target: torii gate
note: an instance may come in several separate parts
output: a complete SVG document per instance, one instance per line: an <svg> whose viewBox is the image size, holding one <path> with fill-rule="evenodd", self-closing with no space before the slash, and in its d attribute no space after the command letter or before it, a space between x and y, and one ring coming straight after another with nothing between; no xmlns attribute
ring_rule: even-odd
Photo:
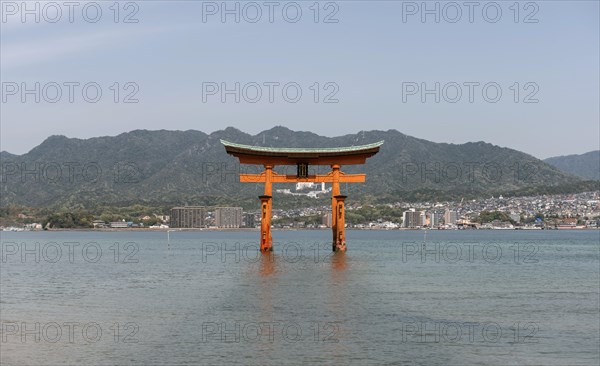
<svg viewBox="0 0 600 366"><path fill-rule="evenodd" d="M332 184L332 222L333 240L332 247L333 251L346 251L344 208L346 196L340 194L340 183L346 182L353 183L365 182L366 174L346 174L340 171L342 165L364 164L368 158L376 154L384 141L366 145L334 148L278 148L244 145L221 140L228 154L238 157L240 164L264 165L265 170L259 174L246 174L240 173L240 182L264 182L264 195L259 196L261 203L261 244L260 248L262 252L272 251L271 223L272 209L272 183L287 183L308 182L319 183L324 182ZM297 175L278 174L272 170L277 165L297 165ZM321 174L309 175L308 169L309 165L329 165L332 170L327 174Z"/></svg>

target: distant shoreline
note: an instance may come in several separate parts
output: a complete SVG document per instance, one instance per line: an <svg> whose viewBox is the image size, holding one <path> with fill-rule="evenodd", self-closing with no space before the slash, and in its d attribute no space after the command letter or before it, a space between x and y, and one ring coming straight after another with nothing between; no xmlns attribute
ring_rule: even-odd
<svg viewBox="0 0 600 366"><path fill-rule="evenodd" d="M61 228L59 229L37 230L3 230L0 232L164 232L201 232L205 231L210 232L259 232L261 228L180 228L174 229L126 228ZM440 229L404 228L386 229L384 228L346 228L347 231L351 230L356 231L447 231L573 231L600 230L600 228L575 228L543 229L525 229L521 228L503 229ZM326 231L331 230L331 228L272 228L272 231Z"/></svg>

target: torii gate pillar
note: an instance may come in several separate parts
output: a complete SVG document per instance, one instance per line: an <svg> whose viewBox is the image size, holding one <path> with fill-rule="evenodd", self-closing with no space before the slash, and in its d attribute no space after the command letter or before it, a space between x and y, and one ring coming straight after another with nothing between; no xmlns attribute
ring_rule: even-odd
<svg viewBox="0 0 600 366"><path fill-rule="evenodd" d="M265 169L264 174L264 195L258 197L261 199L261 243L260 248L261 252L267 252L273 250L272 244L271 229L272 205L272 191L273 169L273 165L268 164L264 164Z"/></svg>
<svg viewBox="0 0 600 366"><path fill-rule="evenodd" d="M343 195L337 195L333 197L336 205L334 209L332 206L332 220L333 240L333 244L332 248L334 252L346 252L345 222L345 200L347 196ZM337 225L333 226L333 218L334 214L336 217L336 224Z"/></svg>
<svg viewBox="0 0 600 366"><path fill-rule="evenodd" d="M261 252L268 252L273 250L272 244L271 229L271 218L272 196L268 195L261 195L259 197L261 201L261 233L260 248Z"/></svg>

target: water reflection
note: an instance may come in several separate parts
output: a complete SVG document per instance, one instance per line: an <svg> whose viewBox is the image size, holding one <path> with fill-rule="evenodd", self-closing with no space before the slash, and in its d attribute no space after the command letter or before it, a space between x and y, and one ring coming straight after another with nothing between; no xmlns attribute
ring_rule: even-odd
<svg viewBox="0 0 600 366"><path fill-rule="evenodd" d="M344 274L344 272L347 268L347 257L346 253L342 252L336 252L331 256L332 273L334 277L339 277Z"/></svg>
<svg viewBox="0 0 600 366"><path fill-rule="evenodd" d="M348 329L349 325L345 318L347 311L346 307L349 303L348 289L349 284L347 279L348 273L348 255L343 252L336 252L331 257L331 277L330 291L326 292L330 294L329 302L332 316L323 325L323 335L322 340L328 349L334 359L342 359L348 350L344 346L347 342L344 338L344 334L352 334L352 330Z"/></svg>
<svg viewBox="0 0 600 366"><path fill-rule="evenodd" d="M96 242L107 250L97 263L65 257L56 263L35 261L33 255L22 261L20 255L13 256L14 262L0 263L1 324L13 322L20 327L26 322L27 331L38 328L39 343L27 332L25 343L19 333L6 335L8 340L1 344L0 364L121 364L302 364L396 364L400 362L438 365L453 364L501 364L517 360L522 364L599 364L597 346L598 324L591 321L598 314L598 232L500 232L485 231L433 233L441 243L459 241L501 246L505 260L489 264L481 255L472 262L437 261L432 257L422 264L420 256L403 257L401 242L422 242L422 232L354 232L368 239L353 241L348 253L333 253L318 242L324 234L314 231L279 233L288 245L277 245L273 254L236 246L247 234L234 232L182 233L168 245L162 233L93 233L65 232L2 234L3 241L25 242L30 249L36 241L72 243ZM506 330L497 343L471 341L466 331L458 342L421 343L418 338L407 342L403 332L407 323L422 322L431 330L439 323L468 324L472 321L482 324L496 323ZM77 325L74 344L69 341L69 328L62 327L62 338L56 343L49 342L48 324L99 324L105 332L96 344L87 343ZM110 247L116 243L139 242L138 263L115 262ZM112 327L116 324L138 324L137 343L116 343ZM539 263L514 263L514 244L537 245ZM515 322L539 324L539 333L516 346L512 326ZM302 330L302 338L295 340L295 328ZM233 332L240 341L231 342Z"/></svg>
<svg viewBox="0 0 600 366"><path fill-rule="evenodd" d="M274 276L275 272L275 261L277 258L273 252L262 252L258 255L260 256L259 267L260 280L259 291L259 305L260 313L258 317L258 324L273 324L273 286L276 286L277 276ZM260 350L262 356L269 358L273 354L274 348L274 344L271 342L261 342L258 350ZM261 327L261 337L265 337L262 339L273 339L274 334L270 334L272 327L267 326L265 327Z"/></svg>
<svg viewBox="0 0 600 366"><path fill-rule="evenodd" d="M272 252L264 252L260 254L260 275L263 277L268 277L274 274L275 270L275 254Z"/></svg>

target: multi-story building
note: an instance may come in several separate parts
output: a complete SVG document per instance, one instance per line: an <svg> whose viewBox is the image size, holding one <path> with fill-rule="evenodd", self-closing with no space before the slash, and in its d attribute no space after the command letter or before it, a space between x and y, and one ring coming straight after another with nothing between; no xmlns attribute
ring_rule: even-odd
<svg viewBox="0 0 600 366"><path fill-rule="evenodd" d="M331 227L332 225L332 212L330 211L326 211L328 212L323 213L322 218L322 225L326 226L327 227Z"/></svg>
<svg viewBox="0 0 600 366"><path fill-rule="evenodd" d="M243 226L247 228L254 228L256 225L255 215L252 213L246 213L242 216L244 217L243 224Z"/></svg>
<svg viewBox="0 0 600 366"><path fill-rule="evenodd" d="M404 211L403 216L403 218L402 227L407 228L417 228L422 226L423 219L422 216L422 212L420 211L416 211L415 209L411 209L407 211Z"/></svg>
<svg viewBox="0 0 600 366"><path fill-rule="evenodd" d="M170 228L201 228L206 227L205 219L206 215L206 208L202 206L188 206L184 207L176 207L171 209L170 220Z"/></svg>
<svg viewBox="0 0 600 366"><path fill-rule="evenodd" d="M242 207L216 207L215 210L215 225L220 228L238 228L242 226Z"/></svg>
<svg viewBox="0 0 600 366"><path fill-rule="evenodd" d="M436 228L440 226L442 222L443 216L443 214L436 212L432 212L430 215L430 219L429 223L431 228Z"/></svg>
<svg viewBox="0 0 600 366"><path fill-rule="evenodd" d="M296 190L300 190L308 188L311 189L315 187L315 183L311 182L299 182L297 183L296 184Z"/></svg>
<svg viewBox="0 0 600 366"><path fill-rule="evenodd" d="M420 225L418 226L427 226L429 223L429 214L425 211L421 211L420 214Z"/></svg>
<svg viewBox="0 0 600 366"><path fill-rule="evenodd" d="M445 224L456 224L458 220L458 216L456 211L448 210L447 209L444 215L444 220Z"/></svg>

